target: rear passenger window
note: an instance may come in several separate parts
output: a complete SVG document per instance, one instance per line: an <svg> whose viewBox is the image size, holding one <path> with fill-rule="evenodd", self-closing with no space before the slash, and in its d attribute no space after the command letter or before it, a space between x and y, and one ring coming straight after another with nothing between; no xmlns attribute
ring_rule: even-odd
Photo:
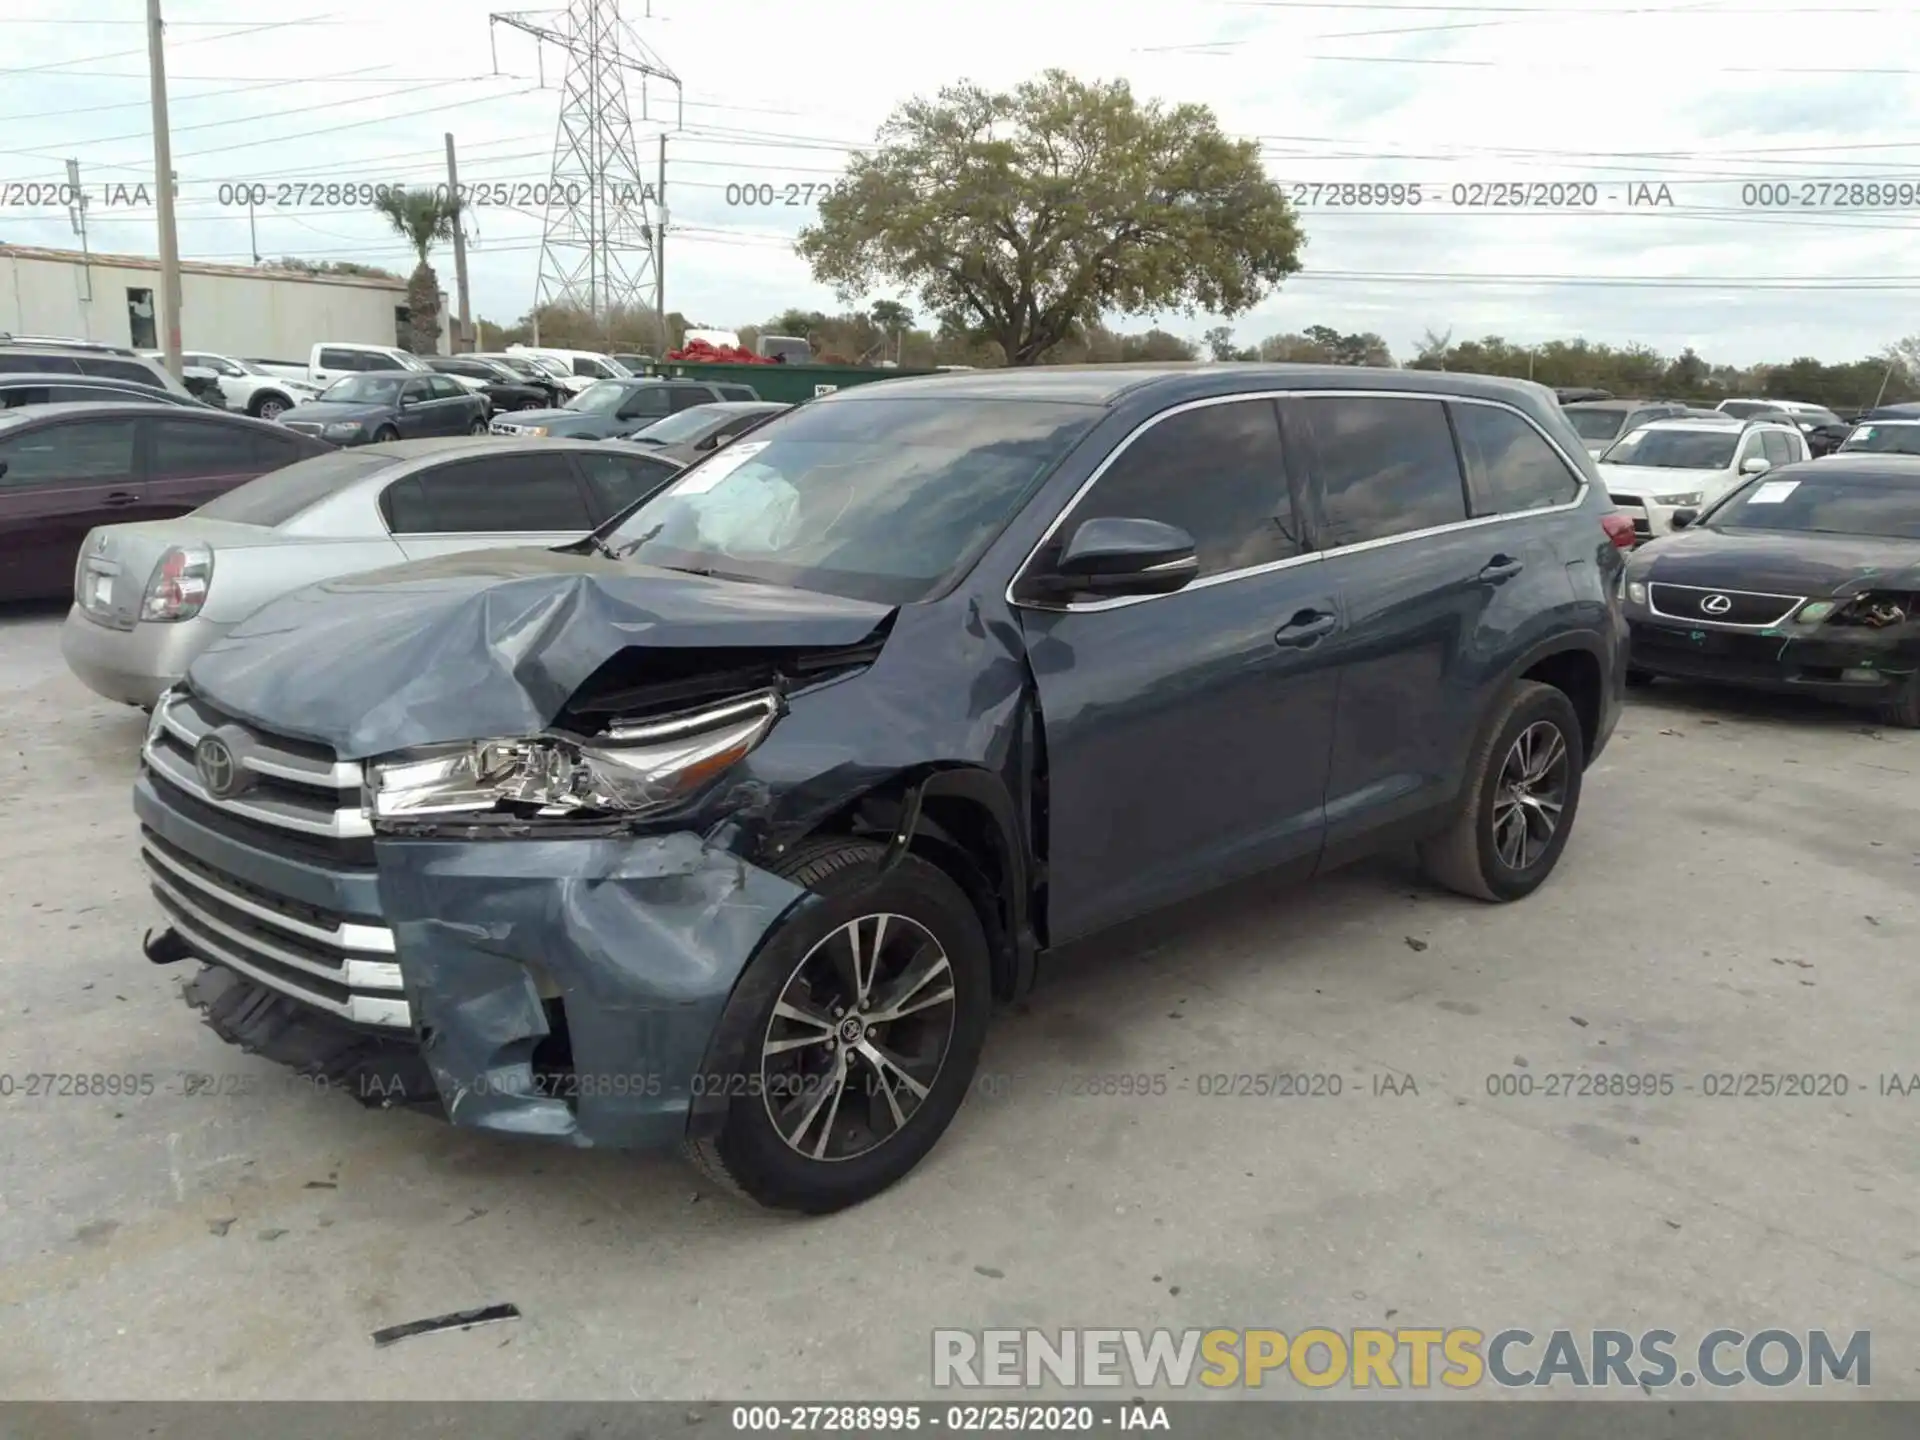
<svg viewBox="0 0 1920 1440"><path fill-rule="evenodd" d="M21 354L0 352L0 372L55 374L80 374L78 364L69 357Z"/></svg>
<svg viewBox="0 0 1920 1440"><path fill-rule="evenodd" d="M677 474L681 467L656 458L596 452L581 453L576 456L587 476L598 512L597 520L603 521L656 492Z"/></svg>
<svg viewBox="0 0 1920 1440"><path fill-rule="evenodd" d="M393 534L585 532L594 527L581 487L564 454L491 458L460 463L404 479L389 488L382 502Z"/></svg>
<svg viewBox="0 0 1920 1440"><path fill-rule="evenodd" d="M76 481L130 480L134 477L135 427L131 419L81 419L37 428L22 434L15 432L0 445L0 486L15 487L61 480Z"/></svg>
<svg viewBox="0 0 1920 1440"><path fill-rule="evenodd" d="M1322 492L1327 548L1354 545L1462 521L1467 517L1463 479L1443 403L1439 400L1359 397L1306 397L1294 403L1313 440L1316 477Z"/></svg>
<svg viewBox="0 0 1920 1440"><path fill-rule="evenodd" d="M248 430L212 422L181 420L152 421L152 450L151 473L157 477L188 477L255 474L253 438Z"/></svg>
<svg viewBox="0 0 1920 1440"><path fill-rule="evenodd" d="M1566 503L1576 496L1581 482L1551 445L1528 422L1514 412L1491 405L1455 403L1453 417L1467 473L1474 514L1478 516L1519 513Z"/></svg>
<svg viewBox="0 0 1920 1440"><path fill-rule="evenodd" d="M1058 536L1063 543L1080 523L1095 518L1146 518L1177 526L1193 536L1202 578L1300 555L1302 551L1284 469L1277 411L1269 400L1249 400L1203 406L1176 413L1145 430L1124 450L1078 506Z"/></svg>
<svg viewBox="0 0 1920 1440"><path fill-rule="evenodd" d="M165 389L164 385L153 370L132 361L88 358L79 362L82 373L129 382L157 389Z"/></svg>
<svg viewBox="0 0 1920 1440"><path fill-rule="evenodd" d="M701 405L712 403L713 396L703 389L689 387L672 389L669 396L671 412L676 413Z"/></svg>

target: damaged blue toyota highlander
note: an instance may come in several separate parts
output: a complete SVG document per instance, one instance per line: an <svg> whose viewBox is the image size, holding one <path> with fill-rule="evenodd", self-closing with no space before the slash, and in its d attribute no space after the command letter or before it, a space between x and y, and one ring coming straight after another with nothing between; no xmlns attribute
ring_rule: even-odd
<svg viewBox="0 0 1920 1440"><path fill-rule="evenodd" d="M200 961L186 994L221 1036L375 1103L422 1105L458 1125L585 1146L681 1146L715 1180L769 1207L820 1213L860 1202L901 1178L932 1149L968 1092L993 1003L1025 992L1043 953L1241 877L1307 875L1385 847L1413 842L1437 883L1489 902L1528 896L1561 859L1589 766L1613 730L1625 676L1621 528L1588 455L1544 388L1466 375L1241 365L1021 369L908 379L848 389L778 417L573 547L460 554L322 584L272 602L207 651L154 710L135 791L143 854L167 925L146 942L154 962Z"/></svg>

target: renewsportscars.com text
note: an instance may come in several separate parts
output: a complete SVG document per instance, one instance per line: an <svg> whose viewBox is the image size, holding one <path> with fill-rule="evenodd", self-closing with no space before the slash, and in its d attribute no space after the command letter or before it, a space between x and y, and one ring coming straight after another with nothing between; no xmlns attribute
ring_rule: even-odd
<svg viewBox="0 0 1920 1440"><path fill-rule="evenodd" d="M940 1389L1086 1387L1250 1389L1288 1385L1319 1391L1341 1386L1357 1389L1588 1388L1688 1388L1870 1386L1871 1331L1720 1328L1688 1340L1669 1330L1482 1330L1468 1327L1308 1328L1291 1334L1271 1329L941 1330L933 1332L933 1385Z"/></svg>

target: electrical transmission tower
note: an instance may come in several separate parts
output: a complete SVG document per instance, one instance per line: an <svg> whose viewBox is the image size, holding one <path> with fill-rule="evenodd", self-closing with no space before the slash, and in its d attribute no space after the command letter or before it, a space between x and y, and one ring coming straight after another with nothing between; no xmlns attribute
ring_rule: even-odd
<svg viewBox="0 0 1920 1440"><path fill-rule="evenodd" d="M641 120L647 121L647 81L659 79L676 90L675 129L679 123L680 80L621 17L617 0L572 0L565 12L494 13L489 20L535 36L541 43L541 81L544 86L544 45L554 43L568 55L548 194L534 316L547 304L584 308L601 324L622 310L664 308L660 290L664 201L659 182L647 180L635 140L627 90L629 74L640 75Z"/></svg>

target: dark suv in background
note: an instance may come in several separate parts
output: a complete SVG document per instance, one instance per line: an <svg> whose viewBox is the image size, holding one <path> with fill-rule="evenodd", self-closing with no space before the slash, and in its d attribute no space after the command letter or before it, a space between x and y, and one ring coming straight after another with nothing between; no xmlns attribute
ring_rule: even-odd
<svg viewBox="0 0 1920 1440"><path fill-rule="evenodd" d="M822 1213L861 1201L905 1175L933 1146L969 1090L992 1004L1026 991L1043 954L1247 876L1304 876L1410 841L1438 883L1487 902L1527 897L1557 866L1578 810L1583 775L1615 727L1625 670L1621 533L1595 469L1545 387L1460 374L1254 365L983 370L852 387L773 417L576 546L464 554L321 584L269 603L202 656L155 710L133 799L166 928L147 942L152 960L207 962L185 991L221 1035L383 1104L404 1098L482 1130L615 1148L682 1145L715 1180L770 1206Z"/></svg>

